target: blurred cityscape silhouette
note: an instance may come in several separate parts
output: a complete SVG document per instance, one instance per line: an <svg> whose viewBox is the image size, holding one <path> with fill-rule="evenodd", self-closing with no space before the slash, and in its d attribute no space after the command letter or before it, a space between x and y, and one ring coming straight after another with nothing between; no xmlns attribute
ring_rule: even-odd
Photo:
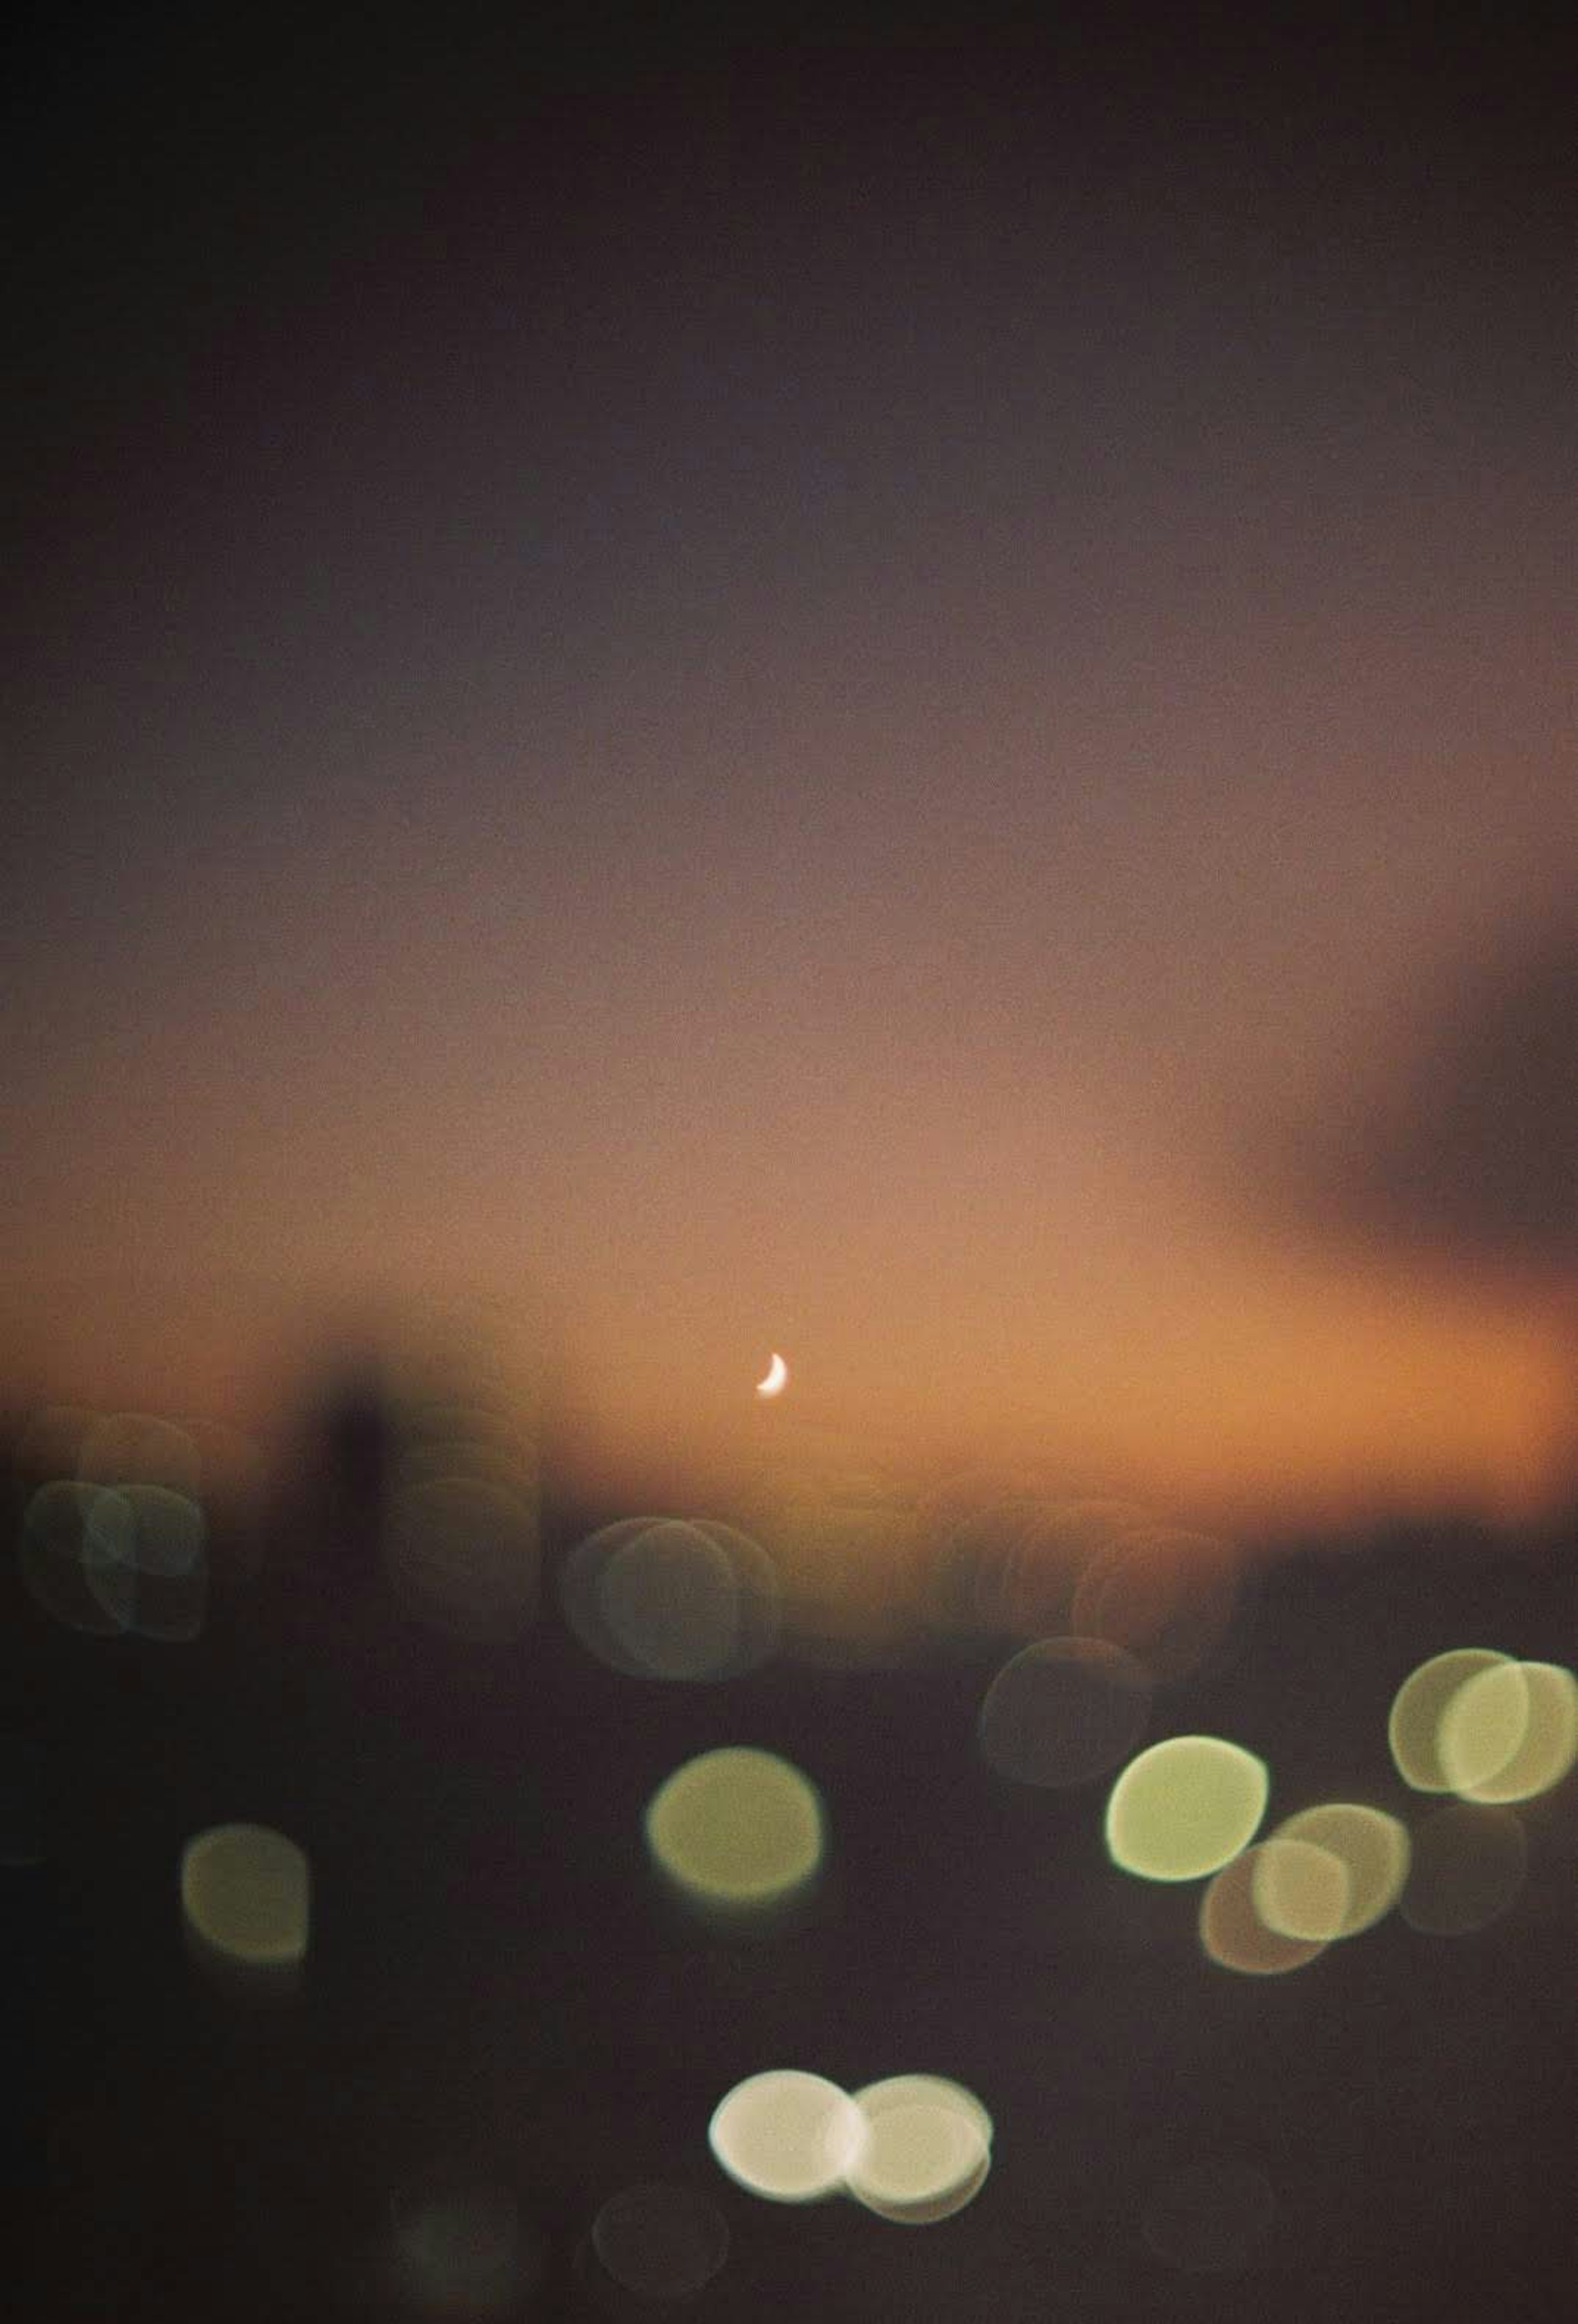
<svg viewBox="0 0 1578 2324"><path fill-rule="evenodd" d="M1565 2173L1578 2082L1571 2032L1578 1797L1561 1732L1528 1784L1404 1776L1396 1702L1409 1673L1462 1647L1475 1675L1545 1672L1560 1729L1578 1598L1572 1512L1509 1535L1461 1510L1372 1511L1331 1536L1225 1542L1119 1500L971 1471L909 1486L830 1459L776 1469L736 1506L632 1511L561 1462L540 1400L512 1398L485 1353L362 1339L308 1357L268 1443L168 1416L14 1406L8 1424L0 1834L13 1953L6 2111L22 2214L23 2313L42 2317L786 2315L1225 2317L1559 2317L1572 2282ZM735 2154L725 2093L783 2069L806 2089L898 2091L863 2164L848 2157L819 2180L758 2143ZM1201 1848L1206 1805L1162 1793L1158 1841L1117 1821L1118 1790L1190 1734L1223 1738L1269 1794L1181 1877L1147 1867L1147 1846ZM1350 1895L1325 1801L1394 1838L1398 1869L1351 1920L1271 1922L1250 1871L1324 1868ZM905 2190L934 2118L955 2166L939 2193ZM660 1806L684 1770L694 1808Z"/></svg>

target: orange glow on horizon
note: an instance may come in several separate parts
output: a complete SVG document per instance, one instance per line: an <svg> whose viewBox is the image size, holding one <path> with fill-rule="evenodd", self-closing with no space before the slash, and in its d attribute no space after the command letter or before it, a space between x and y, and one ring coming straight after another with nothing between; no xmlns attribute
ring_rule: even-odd
<svg viewBox="0 0 1578 2324"><path fill-rule="evenodd" d="M830 1279L798 1319L802 1360L792 1397L740 1397L752 1373L748 1307L760 1306L744 1254L719 1247L708 1282L684 1285L659 1329L595 1276L575 1301L569 1267L521 1314L494 1289L484 1302L503 1357L543 1414L558 1460L590 1483L669 1480L678 1492L700 1480L873 1470L913 1480L968 1464L1038 1470L1069 1490L1137 1498L1167 1524L1279 1525L1383 1506L1478 1509L1500 1521L1527 1518L1564 1489L1563 1351L1542 1320L1486 1299L1423 1291L1374 1273L1279 1267L1197 1233L1193 1244L1161 1234L1158 1249L1116 1251L1082 1299L998 1306L983 1279L948 1313L899 1278L876 1296ZM389 1270L353 1300L281 1272L277 1285L136 1292L113 1282L61 1294L10 1286L14 1397L220 1419L255 1431L304 1389L339 1328L348 1348L392 1349L431 1305L416 1265L403 1277Z"/></svg>

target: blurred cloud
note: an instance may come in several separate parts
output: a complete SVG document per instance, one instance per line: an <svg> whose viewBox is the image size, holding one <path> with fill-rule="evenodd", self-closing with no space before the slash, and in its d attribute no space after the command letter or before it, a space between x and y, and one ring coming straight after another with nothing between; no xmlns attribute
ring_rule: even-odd
<svg viewBox="0 0 1578 2324"><path fill-rule="evenodd" d="M1490 1270L1537 1278L1565 1277L1578 1258L1578 926L1546 924L1530 931L1509 932L1443 978L1420 1009L1409 1012L1389 1052L1358 1072L1321 1110L1287 1112L1271 1127L1257 1182L1287 1224L1337 1244L1473 1276Z"/></svg>

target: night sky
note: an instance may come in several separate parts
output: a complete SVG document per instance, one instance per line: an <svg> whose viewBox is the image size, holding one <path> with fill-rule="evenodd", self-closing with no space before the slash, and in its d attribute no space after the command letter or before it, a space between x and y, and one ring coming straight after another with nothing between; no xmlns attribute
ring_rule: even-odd
<svg viewBox="0 0 1578 2324"><path fill-rule="evenodd" d="M411 24L279 9L55 11L23 36L6 77L14 348L3 392L18 510L7 573L0 937L8 1127L0 1249L14 1346L49 1388L248 1416L285 1324L464 1284L549 1345L587 1450L605 1463L737 1453L763 1422L750 1386L780 1348L793 1376L775 1418L905 1448L1059 1462L1075 1485L1142 1486L1173 1509L1269 1510L1398 1491L1516 1508L1545 1489L1562 1424L1572 1239L1503 1236L1436 1185L1463 1106L1394 1126L1397 1077L1533 945L1570 963L1578 850L1569 681L1574 459L1570 135L1553 56L1501 20L1464 43L1385 20L1280 43L1243 18L963 37L932 11L901 39L772 30L592 32L587 9L497 19L459 6ZM1572 1118L1573 1025L1547 1004L1507 1129L1475 1115L1500 1186ZM1525 1043L1517 1005L1479 1065ZM1453 1230L1415 1235L1415 1185Z"/></svg>

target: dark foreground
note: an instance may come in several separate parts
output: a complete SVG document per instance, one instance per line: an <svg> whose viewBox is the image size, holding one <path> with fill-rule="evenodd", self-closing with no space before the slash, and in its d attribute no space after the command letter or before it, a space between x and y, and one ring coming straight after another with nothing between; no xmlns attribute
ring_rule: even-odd
<svg viewBox="0 0 1578 2324"><path fill-rule="evenodd" d="M557 1619L551 1576L578 1520L551 1519L540 1618L515 1646L470 1648L429 1635L346 1570L282 1557L290 1584L217 1595L196 1644L84 1637L51 1624L7 1574L3 1681L14 1861L4 1868L8 2058L1 2093L22 2233L6 2263L27 2319L623 2316L669 2311L617 2291L588 2240L609 2198L651 2181L698 2190L727 2223L727 2261L678 2311L710 2320L886 2317L941 2324L1054 2324L1064 2318L1530 2324L1571 2314L1573 2128L1578 2123L1578 1807L1573 1779L1524 1812L1527 1875L1512 1905L1474 1934L1426 1936L1397 1914L1287 1977L1237 1977L1202 1956L1195 1888L1147 1886L1112 1869L1101 1841L1105 1784L1038 1793L994 1780L974 1750L974 1715L1002 1642L935 1642L900 1668L827 1670L792 1656L711 1687L627 1680L596 1665ZM1149 1736L1197 1729L1241 1740L1270 1764L1275 1813L1324 1796L1364 1799L1418 1821L1385 1752L1387 1705L1422 1657L1461 1642L1571 1663L1578 1601L1564 1540L1528 1553L1422 1532L1362 1551L1291 1554L1268 1564L1231 1655L1158 1698ZM852 2086L907 2069L955 2076L981 2096L996 2123L992 2172L969 2209L927 2228L890 2225L844 2200L796 2208L753 2200L718 2171L705 2137L712 2107L743 2076L790 2064ZM641 1812L656 1784L693 1752L734 1741L782 1752L822 1787L833 1837L826 1878L795 1926L730 1935L685 1921L663 1897L642 1850ZM248 2007L209 1989L182 1948L176 1868L193 1831L237 1818L279 1826L308 1849L315 1884L309 1971L293 2001ZM1219 2220L1191 2266L1168 2263L1143 2231L1158 2201L1269 2190L1269 2220L1238 2238ZM450 2240L423 2283L393 2272L392 2246L436 2188Z"/></svg>

